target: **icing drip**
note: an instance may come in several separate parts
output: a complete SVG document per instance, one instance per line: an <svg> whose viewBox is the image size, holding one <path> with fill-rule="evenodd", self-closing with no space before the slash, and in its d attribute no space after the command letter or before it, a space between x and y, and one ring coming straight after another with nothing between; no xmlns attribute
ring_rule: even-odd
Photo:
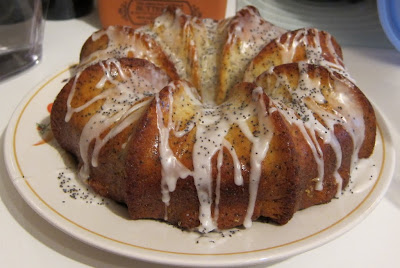
<svg viewBox="0 0 400 268"><path fill-rule="evenodd" d="M167 61L160 47L150 35L144 32L139 31L135 31L129 27L123 26L110 26L106 29L101 30L91 35L91 41L95 42L105 36L107 39L107 43L105 47L94 51L82 58L78 67L78 70L83 70L88 66L96 63L100 61L115 58L122 58L126 57L131 58L138 58L147 60L161 68L165 67L169 68ZM171 68L170 72L174 72L174 68Z"/></svg>
<svg viewBox="0 0 400 268"><path fill-rule="evenodd" d="M229 152L233 161L234 181L237 186L243 185L243 179L241 171L241 164L233 146L229 142L226 137L233 124L237 125L245 136L253 143L251 151L251 163L249 189L249 203L244 227L251 227L251 220L257 196L258 185L261 174L261 165L266 155L273 132L273 127L269 121L264 103L260 97L262 89L258 88L253 95L253 101L239 107L229 102L216 106L205 105L193 98L196 115L194 120L195 130L193 125L184 131L176 131L176 125L173 119L173 109L169 108L168 115L168 122L165 126L166 121L162 112L161 103L158 94L156 94L157 124L159 130L160 140L159 152L161 157L162 177L161 187L163 196L163 201L168 207L169 203L169 193L174 191L179 178L183 179L189 176L193 177L197 192L200 205L199 210L200 232L209 232L217 228L217 224L219 213L221 169L223 162L223 152L224 148ZM170 133L178 133L179 137L185 135L191 131L196 131L195 141L192 154L193 170L189 170L175 157L168 143ZM247 122L250 117L258 117L259 131L251 131ZM217 173L214 185L212 173L212 158L217 155ZM194 88L189 87L186 83L180 82L184 89L186 95L193 96ZM169 85L168 106L173 107L173 86ZM215 192L215 200L212 199ZM238 117L240 111L242 116Z"/></svg>
<svg viewBox="0 0 400 268"><path fill-rule="evenodd" d="M317 181L316 188L318 190L322 190L322 186L324 175L324 167L323 152L317 140L316 133L330 140L332 140L331 130L327 129L320 121L315 118L314 114L311 110L307 108L307 99L311 98L317 103L324 103L325 99L320 91L319 80L314 81L309 78L306 65L303 63L299 63L299 82L297 88L292 88L286 76L277 76L277 81L275 87L276 89L283 85L291 97L291 101L284 100L282 96L275 98L281 103L277 104L282 107L284 111L282 114L291 124L294 124L298 127L311 149L315 160L317 164L318 176L314 179Z"/></svg>
<svg viewBox="0 0 400 268"><path fill-rule="evenodd" d="M273 134L273 126L269 119L268 115L271 111L267 112L265 105L262 99L263 89L259 87L253 90L253 101L257 102L256 111L258 118L259 126L259 130L257 135L255 135L248 130L248 125L244 126L243 122L240 126L242 131L246 136L252 143L251 156L251 165L249 187L249 202L247 212L243 224L246 228L250 228L252 225L252 216L254 211L257 195L260 177L261 177L261 170L262 162L266 157L270 142L272 138Z"/></svg>
<svg viewBox="0 0 400 268"><path fill-rule="evenodd" d="M181 35L182 27L180 21L180 17L186 20L190 20L190 17L183 14L180 9L176 9L173 14L170 12L164 12L161 16L157 17L152 25L147 25L137 29L136 31L147 35L151 37L162 49L168 56L171 61L175 67L180 78L187 80L190 78L188 77L184 60L188 55L181 56L179 52L181 47L182 46L179 45L183 43Z"/></svg>
<svg viewBox="0 0 400 268"><path fill-rule="evenodd" d="M80 71L76 75L67 102L67 111L65 121L68 122L71 118L73 114L81 112L98 101L103 101L101 107L93 114L85 125L82 131L79 142L80 154L83 164L78 175L83 181L89 178L90 164L95 168L98 164L98 156L101 149L110 139L114 137L138 119L140 115L137 111L148 105L150 101L149 96L151 96L167 84L168 78L164 75L157 74L152 68L147 68L148 77L131 70L124 71L118 60L110 59L99 63L104 73L96 86L97 89L103 88L106 82L110 83L109 87L82 105L77 107L72 107L71 102L76 92L76 84L80 77ZM89 146L94 141L94 147L91 158L89 160ZM105 137L100 137L105 133Z"/></svg>
<svg viewBox="0 0 400 268"><path fill-rule="evenodd" d="M93 167L98 167L98 156L102 147L111 139L118 135L121 132L128 127L134 122L139 119L140 113L137 113L138 110L149 105L151 99L143 100L143 101L133 105L126 113L123 113L121 117L116 121L121 121L118 125L112 128L103 139L99 139L99 137L96 137L96 141L95 146L93 151L92 162Z"/></svg>
<svg viewBox="0 0 400 268"><path fill-rule="evenodd" d="M216 188L215 193L216 191L215 204L214 215L215 219L218 219L219 215L219 211L220 195L221 174L221 169L223 162L223 150L220 150L218 154L217 163L217 171Z"/></svg>
<svg viewBox="0 0 400 268"><path fill-rule="evenodd" d="M236 16L230 19L229 23L222 24L227 28L227 39L221 51L222 62L224 65L220 70L219 78L220 86L220 90L217 96L217 102L220 103L225 99L227 91L240 81L242 81L246 68L251 61L261 50L265 45L285 32L286 31L266 21L251 7L246 7L239 12Z"/></svg>
<svg viewBox="0 0 400 268"><path fill-rule="evenodd" d="M304 28L296 31L287 33L287 37L285 42L281 42L279 38L276 44L280 47L283 52L281 52L282 64L294 62L295 55L298 48L302 45L305 49L306 63L319 65L325 67L331 72L337 72L351 81L354 82L348 73L344 66L343 60L341 58L336 52L333 44L332 37L329 33L323 31L323 34L319 31L315 29ZM328 51L323 51L322 42L326 45ZM324 40L321 40L321 35L323 36Z"/></svg>
<svg viewBox="0 0 400 268"><path fill-rule="evenodd" d="M195 184L198 194L200 205L200 221L205 233L216 228L216 226L211 216L212 194L212 169L211 160L215 153L222 149L222 141L224 140L224 136L220 131L227 130L230 126L227 121L221 121L222 111L213 107L211 108L204 107L198 113L196 133L196 141L193 148L193 159L194 171L193 175Z"/></svg>
<svg viewBox="0 0 400 268"><path fill-rule="evenodd" d="M314 179L317 183L315 189L319 191L323 190L323 179L325 174L324 167L324 160L323 151L317 139L317 135L322 138L324 144L329 144L333 150L336 156L336 164L333 174L338 184L337 196L340 194L343 181L338 171L342 162L342 149L338 140L334 133L335 124L341 124L352 138L354 144L354 148L352 156L352 165L357 161L357 157L363 141L365 128L363 118L362 107L357 102L350 106L349 92L347 83L337 82L331 86L335 88L335 92L325 97L321 90L320 79L313 79L308 76L307 63L301 62L299 65L299 82L297 88L292 88L286 76L279 76L275 74L276 80L275 89L283 86L288 92L291 98L288 102L283 96L273 96L276 107L280 107L281 113L289 123L296 125L307 142L311 150L317 165L318 173L318 177ZM322 107L328 102L334 109L330 113ZM272 70L269 74L274 74Z"/></svg>
<svg viewBox="0 0 400 268"><path fill-rule="evenodd" d="M148 53L149 50L147 50L143 47L140 48L129 44L135 44L137 41L137 35L130 32L130 28L124 26L121 33L120 29L115 26L111 26L106 29L101 30L91 35L91 41L98 41L101 37L106 36L108 40L108 44L104 49L100 49L95 51L88 56L81 60L80 64L83 68L90 64L97 62L98 60L119 57L127 57L131 52L133 56L139 57L143 57L143 55ZM150 56L149 60L152 58Z"/></svg>
<svg viewBox="0 0 400 268"><path fill-rule="evenodd" d="M169 145L169 136L171 131L176 129L172 120L172 115L173 109L171 108L169 110L169 114L168 123L166 127L164 123L164 119L160 104L159 94L157 92L156 97L157 126L159 130L160 139L159 150L162 168L161 172L162 178L161 182L162 200L168 207L170 199L169 193L174 191L176 187L177 180L180 178L185 178L191 174L191 173L175 156ZM173 106L173 100L171 92L172 85L168 86L169 92L169 107ZM167 219L167 215L165 219Z"/></svg>
<svg viewBox="0 0 400 268"><path fill-rule="evenodd" d="M248 104L244 108L234 107L228 102L218 106L211 107L203 107L198 120L196 135L196 140L193 151L194 173L195 183L199 191L199 199L201 204L200 213L200 220L206 233L216 227L217 218L218 214L214 216L214 221L212 221L211 214L212 191L209 189L212 185L211 170L211 159L218 151L220 155L218 157L221 161L223 148L226 148L231 155L233 161L234 175L234 181L236 185L243 185L243 180L241 172L241 164L237 156L234 147L224 138L233 124L237 124L246 137L250 139L254 142L252 149L251 179L249 192L250 196L249 205L249 210L254 210L254 200L256 199L258 182L260 174L259 170L260 168L258 160L263 160L262 155L255 157L259 149L265 147L260 145L264 140L255 138L249 129L247 121L250 117L257 115L257 106L253 103ZM241 118L236 115L240 109L242 113ZM247 218L252 217L252 212ZM219 196L218 192L215 196ZM259 148L255 149L258 145Z"/></svg>
<svg viewBox="0 0 400 268"><path fill-rule="evenodd" d="M340 119L347 133L351 136L353 141L354 151L352 155L351 167L353 168L358 161L358 155L365 138L365 126L363 113L363 109L360 103L352 101L352 97L348 89L348 83L344 83L336 81L334 85L336 91L332 93L333 96L329 100L332 106L337 108ZM351 103L351 105L347 104Z"/></svg>

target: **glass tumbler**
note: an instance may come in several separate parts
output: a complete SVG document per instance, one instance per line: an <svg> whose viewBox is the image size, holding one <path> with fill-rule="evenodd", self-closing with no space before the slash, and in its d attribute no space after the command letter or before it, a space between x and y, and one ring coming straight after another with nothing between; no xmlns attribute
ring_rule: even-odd
<svg viewBox="0 0 400 268"><path fill-rule="evenodd" d="M42 0L0 0L0 81L13 75L18 73L39 62L42 54L42 45L44 26L44 14L42 6Z"/></svg>

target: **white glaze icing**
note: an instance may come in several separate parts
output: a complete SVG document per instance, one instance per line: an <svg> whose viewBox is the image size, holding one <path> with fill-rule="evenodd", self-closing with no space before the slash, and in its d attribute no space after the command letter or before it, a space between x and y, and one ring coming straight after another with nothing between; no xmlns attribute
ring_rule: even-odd
<svg viewBox="0 0 400 268"><path fill-rule="evenodd" d="M247 228L251 227L252 223L252 217L254 210L257 197L258 187L261 174L261 168L262 162L266 157L270 142L272 138L274 128L273 123L270 122L269 115L272 111L267 111L265 104L262 98L263 89L259 87L253 90L253 101L257 103L256 108L257 118L258 116L259 131L257 135L255 135L249 131L248 126L242 126L244 123L240 124L242 131L252 143L251 156L251 164L249 188L249 202L245 219L243 225ZM277 112L274 108L273 111Z"/></svg>
<svg viewBox="0 0 400 268"><path fill-rule="evenodd" d="M251 167L250 172L248 213L245 218L245 226L250 227L257 195L258 184L261 174L261 165L266 155L269 143L273 134L273 126L268 119L268 113L260 97L262 91L260 87L255 91L252 103L247 103L245 107L237 107L228 101L224 104L211 106L206 104L202 104L193 97L193 105L196 110L196 116L194 120L196 128L196 140L193 146L193 170L188 170L174 155L168 143L170 133L182 133L175 129L176 125L172 118L173 110L169 109L167 126L162 112L158 95L156 95L157 113L157 125L159 129L160 141L159 149L161 158L162 172L162 188L163 200L168 207L169 193L174 191L179 178L183 179L189 176L193 177L198 194L200 205L199 209L201 226L199 231L208 232L217 228L217 224L219 212L218 206L220 193L219 192L221 173L221 168L223 161L223 149L230 153L233 163L235 184L239 186L243 185L243 179L241 171L241 164L233 146L225 138L233 124L237 124L242 132L252 143L250 162ZM260 131L253 133L249 128L248 121L251 117L258 117ZM214 185L212 174L212 158L217 155L217 172L216 185ZM195 89L180 81L180 86L184 87L185 95L192 96ZM170 84L168 97L169 101L168 107L173 107L172 90L174 86ZM214 190L217 198L213 201ZM211 214L214 208L214 215ZM184 133L189 133L191 129Z"/></svg>
<svg viewBox="0 0 400 268"><path fill-rule="evenodd" d="M134 112L147 106L150 101L149 97L153 95L168 83L168 79L165 74L156 72L153 67L147 67L146 71L142 71L140 74L132 70L124 71L118 60L114 59L110 59L99 64L102 68L104 74L97 83L96 87L102 89L106 83L110 84L108 88L97 95L82 105L77 107L72 107L72 100L75 94L77 82L80 78L81 73L79 71L75 76L71 91L68 97L67 104L67 111L65 121L68 122L74 114L81 112L98 101L103 101L100 109L93 114L82 130L79 143L81 160L83 164L80 170L79 176L84 180L88 178L90 169L90 165L96 167L98 163L98 155L101 149L106 143L139 118L139 114ZM89 159L89 148L92 141L95 141L91 159ZM110 129L110 131L102 138L100 136Z"/></svg>
<svg viewBox="0 0 400 268"><path fill-rule="evenodd" d="M331 70L333 69L338 72L342 73L346 76L348 76L341 58L336 52L333 44L332 37L329 33L324 32L323 36L325 37L324 43L325 43L329 51L322 51L322 42L320 39L320 31L313 29L304 28L299 30L295 32L294 36L290 31L287 35L287 38L285 42L281 42L277 40L277 45L283 50L282 55L283 60L282 63L288 63L293 62L294 57L297 50L299 46L304 46L306 55L306 58L308 63L320 65L326 67ZM330 55L333 61L328 61L325 57ZM310 42L309 38L312 37Z"/></svg>
<svg viewBox="0 0 400 268"><path fill-rule="evenodd" d="M200 204L199 210L200 232L209 232L216 229L219 215L221 175L224 158L223 151L229 152L233 162L234 181L237 186L244 185L241 163L233 146L225 137L233 125L237 126L246 138L252 143L250 156L249 197L247 209L243 225L247 228L251 226L262 168L262 162L268 155L268 148L274 132L274 127L270 120L270 114L279 112L288 122L297 126L309 145L318 168L316 190L322 190L324 174L323 151L318 142L318 136L333 148L336 158L336 165L334 175L338 184L338 193L342 186L342 179L338 172L342 159L342 153L339 142L333 132L335 124L344 123L346 131L352 136L355 149L351 160L356 163L359 150L364 139L364 127L362 108L357 104L349 106L348 82L339 81L334 84L335 91L329 98L322 94L319 80L308 77L306 63L299 63L301 80L297 88L290 88L286 77L277 76L276 88L284 84L295 102L288 102L280 98L272 98L268 111L263 100L263 88L256 88L253 92L252 101L242 108L243 116L238 117L233 113L234 105L229 100L217 106L214 101L221 82L218 78L221 74L221 70L230 66L228 88L240 81L245 68L264 46L285 31L265 21L250 8L246 8L243 15L217 22L210 20L201 20L184 15L179 9L174 14L166 13L157 18L153 24L139 29L132 35L122 34L112 27L92 35L93 42L105 35L110 39L107 48L95 52L81 62L81 66L76 75L67 103L68 109L65 120L69 121L73 115L80 112L100 100L104 100L101 111L91 117L82 132L80 140L80 151L83 164L79 175L85 179L89 176L90 165L94 167L98 166L98 155L105 144L138 119L141 115L135 112L144 109L154 99L156 103L157 125L159 133L159 151L161 162L161 185L162 201L166 204L165 220L168 219L167 207L170 201L170 193L175 190L178 180L191 176L194 180ZM157 75L152 68L147 78L133 72L126 73L114 57L119 56L131 56L156 61L158 55L150 48L156 45L161 47L175 67L180 77L192 81L197 77L199 81L195 88L184 82L173 82L168 85L168 112L165 118L158 93L166 84L167 77ZM286 42L277 44L283 50L282 57L283 62L292 62L296 47L300 45L306 45L307 62L324 66L347 77L342 60L336 54L329 34L325 35L327 46L330 54L334 56L335 62L328 62L322 55L320 36L317 31L310 43L306 36L308 28L297 32L293 38L289 35ZM104 58L112 58L101 64L104 75L97 84L97 88L101 88L108 84L114 85L79 107L71 107L77 82L84 67ZM182 129L179 122L174 122L173 117L174 91L183 86L184 95L189 97L196 112L195 118ZM192 131L196 131L192 157L193 170L188 169L174 154L169 144L170 136L183 137ZM343 107L340 111L336 109L334 113L327 113L321 106L328 101L335 107ZM252 117L257 117L259 132L251 131L248 120ZM215 155L217 159L217 176L213 179L212 170L212 159ZM228 59L227 66L220 68L221 50ZM95 142L91 159L89 159L89 144ZM143 40L148 41L150 49L143 46ZM114 77L119 77L129 82L122 83ZM119 104L129 102L129 109ZM115 124L103 138L99 137ZM237 53L232 53L232 47L238 47ZM316 116L323 119L322 123ZM198 87L201 98L197 93ZM273 69L268 71L273 74Z"/></svg>
<svg viewBox="0 0 400 268"><path fill-rule="evenodd" d="M278 53L281 60L281 64L290 63L294 62L296 53L297 53L300 47L304 47L305 51L305 59L301 61L322 66L326 68L332 73L336 72L354 83L355 81L350 76L344 65L343 60L339 54L335 50L333 38L329 33L320 31L313 28L304 28L291 32L285 33L286 38L278 37L274 41L279 50L275 53ZM255 62L251 62L246 72L244 80L251 82L255 77L250 72L254 67ZM323 44L325 44L326 49L323 49ZM323 40L320 39L322 35ZM344 78L343 81L347 81Z"/></svg>
<svg viewBox="0 0 400 268"><path fill-rule="evenodd" d="M160 53L161 49L151 36L150 36L144 32L138 31L134 31L129 27L123 27L111 26L106 29L100 30L91 36L91 40L94 42L105 36L107 37L107 45L102 49L98 49L92 52L92 53L81 59L78 70L83 69L102 60L113 58L120 58L127 57L144 59L149 61L158 66L162 65L162 54Z"/></svg>
<svg viewBox="0 0 400 268"><path fill-rule="evenodd" d="M274 25L266 21L251 7L247 7L237 13L237 16L226 20L230 23L222 23L228 30L227 38L221 50L222 62L225 66L221 66L219 79L220 85L220 93L218 96L218 101L222 101L225 96L224 94L237 83L242 81L246 69L251 60L258 54L265 45L285 32L285 30Z"/></svg>
<svg viewBox="0 0 400 268"><path fill-rule="evenodd" d="M296 88L291 87L287 77L283 75L278 75L271 70L269 73L276 76L276 85L270 92L282 87L288 91L291 99L289 100L282 95L272 97L276 106L280 107L282 114L288 122L297 126L308 144L317 163L318 175L315 179L316 183L316 190L320 191L323 189L324 167L324 160L323 151L317 140L317 135L322 139L324 144L329 144L333 150L336 156L336 164L334 172L334 176L340 190L342 185L342 179L338 173L342 160L342 149L338 140L334 133L335 124L341 124L352 138L354 145L354 149L352 155L352 165L358 161L358 153L364 140L364 134L365 130L362 107L357 101L350 105L352 92L348 89L348 84L336 79L332 87L335 89L327 96L323 95L320 83L320 78L310 78L308 74L308 65L304 62L299 62L299 82ZM322 107L325 103L329 103L333 110L331 113ZM337 195L341 192L338 190Z"/></svg>

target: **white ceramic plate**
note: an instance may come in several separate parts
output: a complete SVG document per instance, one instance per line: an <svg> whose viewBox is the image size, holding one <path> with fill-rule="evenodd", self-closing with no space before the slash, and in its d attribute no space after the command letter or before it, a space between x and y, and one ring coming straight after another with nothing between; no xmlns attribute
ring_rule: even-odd
<svg viewBox="0 0 400 268"><path fill-rule="evenodd" d="M375 152L370 160L362 162L354 174L350 188L339 198L326 205L317 206L298 212L288 224L283 226L257 222L249 229L237 229L203 235L193 232L186 232L164 223L148 220L133 221L128 219L126 208L97 196L75 179L75 167L70 157L59 148L45 127L49 122L48 104L52 102L70 74L67 69L57 74L32 91L20 104L10 122L6 133L4 151L8 172L18 192L35 211L55 226L72 236L96 247L122 255L142 260L173 265L208 266L234 266L276 262L321 245L337 237L352 228L372 210L383 196L391 180L394 170L395 154L390 131L381 114L377 111L379 127ZM41 142L43 138L50 141Z"/></svg>

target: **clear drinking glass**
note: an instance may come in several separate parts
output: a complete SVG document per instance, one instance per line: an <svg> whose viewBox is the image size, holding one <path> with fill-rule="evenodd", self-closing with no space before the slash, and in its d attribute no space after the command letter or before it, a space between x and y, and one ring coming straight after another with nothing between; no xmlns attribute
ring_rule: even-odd
<svg viewBox="0 0 400 268"><path fill-rule="evenodd" d="M0 81L10 76L18 73L39 62L42 54L42 45L44 25L44 13L42 7L42 0L0 0Z"/></svg>

